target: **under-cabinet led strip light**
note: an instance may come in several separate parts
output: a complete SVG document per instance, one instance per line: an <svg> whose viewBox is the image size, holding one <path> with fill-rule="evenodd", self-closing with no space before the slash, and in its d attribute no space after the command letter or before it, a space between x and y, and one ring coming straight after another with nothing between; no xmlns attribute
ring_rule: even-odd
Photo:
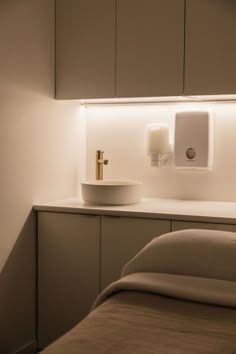
<svg viewBox="0 0 236 354"><path fill-rule="evenodd" d="M80 99L79 101L81 105L107 105L105 104L111 105L128 104L161 103L167 103L200 102L220 102L218 103L227 102L231 102L236 103L236 95L201 95L199 96L176 96L154 97L148 97L126 98L119 98L97 99Z"/></svg>

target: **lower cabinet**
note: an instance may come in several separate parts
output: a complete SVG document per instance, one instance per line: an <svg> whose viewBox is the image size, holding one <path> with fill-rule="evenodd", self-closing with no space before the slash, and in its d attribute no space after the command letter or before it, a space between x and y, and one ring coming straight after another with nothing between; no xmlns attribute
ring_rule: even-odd
<svg viewBox="0 0 236 354"><path fill-rule="evenodd" d="M225 231L236 232L236 225L225 224L213 223L192 222L183 221L172 221L172 231L176 231L186 229L201 229L218 230Z"/></svg>
<svg viewBox="0 0 236 354"><path fill-rule="evenodd" d="M38 215L38 347L43 348L71 328L88 313L92 304L99 292L100 266L100 216L95 216L65 213L43 212L39 212Z"/></svg>
<svg viewBox="0 0 236 354"><path fill-rule="evenodd" d="M38 347L43 348L63 334L81 320L89 311L93 302L101 290L119 277L123 266L142 248L155 237L170 231L170 221L127 217L95 216L91 215L47 212L38 212Z"/></svg>
<svg viewBox="0 0 236 354"><path fill-rule="evenodd" d="M38 347L43 348L63 334L86 316L99 292L111 283L119 278L124 265L132 258L149 242L154 238L171 231L186 229L209 229L231 231L236 232L236 225L213 223L162 220L146 218L114 216L106 216L48 212L38 212Z"/></svg>
<svg viewBox="0 0 236 354"><path fill-rule="evenodd" d="M133 257L149 242L154 238L170 231L170 221L166 220L147 219L143 218L123 217L103 216L101 219L101 289L103 289L112 282L116 280L120 277L121 271L124 265Z"/></svg>

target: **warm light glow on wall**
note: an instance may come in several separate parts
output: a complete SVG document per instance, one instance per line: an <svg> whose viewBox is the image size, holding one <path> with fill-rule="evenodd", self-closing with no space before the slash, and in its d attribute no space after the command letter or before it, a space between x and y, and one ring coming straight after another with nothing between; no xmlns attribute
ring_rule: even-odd
<svg viewBox="0 0 236 354"><path fill-rule="evenodd" d="M160 116L166 121L165 117L168 116L170 111L174 114L179 111L183 111L196 110L200 111L205 110L211 110L214 103L206 101L176 101L170 102L166 101L160 102L154 102L148 101L144 102L140 101L125 102L121 101L114 104L113 102L107 100L103 102L96 103L93 99L93 103L88 103L80 104L80 119L83 120L94 119L105 123L107 119L117 119L121 120L122 118L127 119L134 119L138 122L140 119L140 117L147 118L147 124L151 116L155 122Z"/></svg>
<svg viewBox="0 0 236 354"><path fill-rule="evenodd" d="M231 100L190 100L155 102L149 99L142 102L133 100L115 104L110 101L103 100L99 103L88 104L86 103L80 106L83 112L86 129L83 133L86 138L86 179L94 179L95 173L95 152L99 149L104 151L109 162L105 172L105 179L137 179L143 181L145 197L158 198L215 200L236 201L235 183L236 175L236 168L233 162L235 155L236 107L236 101ZM145 131L148 124L163 124L168 125L170 146L174 144L175 116L178 111L207 111L214 115L214 161L213 170L209 172L176 169L173 154L171 154L166 167L159 169L152 166L145 147L146 141Z"/></svg>

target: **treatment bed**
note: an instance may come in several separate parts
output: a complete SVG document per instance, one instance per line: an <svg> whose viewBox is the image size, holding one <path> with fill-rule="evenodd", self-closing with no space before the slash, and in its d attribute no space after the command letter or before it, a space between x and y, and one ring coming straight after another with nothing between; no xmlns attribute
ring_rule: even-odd
<svg viewBox="0 0 236 354"><path fill-rule="evenodd" d="M156 238L152 241L131 260L123 269L121 279L113 283L102 292L96 300L89 315L70 331L43 350L41 354L180 354L236 354L236 233L204 230L186 230L169 233Z"/></svg>

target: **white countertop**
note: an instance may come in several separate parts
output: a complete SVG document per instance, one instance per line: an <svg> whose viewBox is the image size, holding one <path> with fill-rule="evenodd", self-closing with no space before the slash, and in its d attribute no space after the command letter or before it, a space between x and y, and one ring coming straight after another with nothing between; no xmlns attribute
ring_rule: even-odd
<svg viewBox="0 0 236 354"><path fill-rule="evenodd" d="M85 203L79 198L70 198L67 199L44 203L34 205L34 210L39 211L45 211L69 213L89 214L98 215L111 215L116 216L139 217L163 219L179 220L205 222L211 222L232 224L236 224L236 202L230 202L203 201L189 200L163 199L143 198L140 203L131 205L117 206L89 205Z"/></svg>

